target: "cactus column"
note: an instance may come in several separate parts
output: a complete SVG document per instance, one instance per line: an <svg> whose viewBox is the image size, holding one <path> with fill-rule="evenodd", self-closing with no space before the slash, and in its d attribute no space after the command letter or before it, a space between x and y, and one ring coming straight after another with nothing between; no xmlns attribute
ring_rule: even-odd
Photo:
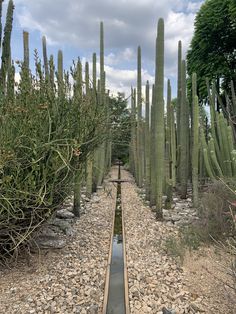
<svg viewBox="0 0 236 314"><path fill-rule="evenodd" d="M138 111L137 132L137 136L138 162L138 186L141 187L143 182L143 154L142 127L142 93L141 68L141 48L139 45L137 53L137 107Z"/></svg>
<svg viewBox="0 0 236 314"><path fill-rule="evenodd" d="M162 219L163 215L162 208L163 181L164 173L164 144L165 140L164 129L164 97L163 93L164 87L164 21L161 17L158 22L157 46L156 57L157 58L156 62L157 70L156 68L155 87L155 103L156 109L155 116L156 114L155 120L157 125L156 128L156 143L157 165L156 174L157 178L156 195L156 215L157 219Z"/></svg>
<svg viewBox="0 0 236 314"><path fill-rule="evenodd" d="M181 199L182 198L186 198L187 194L188 169L188 149L187 145L189 144L188 141L189 123L189 119L187 107L186 90L186 64L185 60L182 61L181 78L181 95L182 93L181 98L180 121L180 138L179 145L180 143L179 152L180 156L179 163L180 186Z"/></svg>
<svg viewBox="0 0 236 314"><path fill-rule="evenodd" d="M102 106L103 111L105 114L105 81L104 62L104 33L103 22L101 22L100 25L100 96L99 98L100 102L100 106ZM104 174L105 168L105 142L104 140L100 147L99 152L98 172L98 185L101 185L103 181Z"/></svg>
<svg viewBox="0 0 236 314"><path fill-rule="evenodd" d="M152 96L151 115L151 119L150 138L150 166L151 170L150 177L150 205L151 207L155 205L156 203L156 132L155 113L156 108L155 103L155 85L153 85L152 88Z"/></svg>
<svg viewBox="0 0 236 314"><path fill-rule="evenodd" d="M177 91L177 99L176 116L177 134L177 179L178 183L180 180L179 176L180 176L179 170L180 156L180 131L181 125L180 121L181 103L181 98L182 94L181 91L181 87L182 83L181 82L182 78L181 74L182 60L182 43L180 40L178 43L178 72Z"/></svg>
<svg viewBox="0 0 236 314"><path fill-rule="evenodd" d="M86 194L88 198L90 198L92 193L92 185L93 167L93 161L92 156L88 156L87 158L86 169ZM87 106L91 106L92 105L91 100L90 90L89 81L89 66L88 62L86 62L85 67L85 76L86 92Z"/></svg>
<svg viewBox="0 0 236 314"><path fill-rule="evenodd" d="M192 179L193 199L193 203L194 207L198 207L198 180L199 182L198 175L199 154L199 107L198 98L196 94L196 73L193 73L192 78L192 89L193 93L192 94L193 101L192 105L193 107L192 113L193 111L193 128L192 132L193 136L192 155Z"/></svg>
<svg viewBox="0 0 236 314"><path fill-rule="evenodd" d="M146 199L149 200L150 196L150 104L149 89L150 89L149 85L149 81L147 81L146 86L146 98L145 117L145 183L146 195Z"/></svg>

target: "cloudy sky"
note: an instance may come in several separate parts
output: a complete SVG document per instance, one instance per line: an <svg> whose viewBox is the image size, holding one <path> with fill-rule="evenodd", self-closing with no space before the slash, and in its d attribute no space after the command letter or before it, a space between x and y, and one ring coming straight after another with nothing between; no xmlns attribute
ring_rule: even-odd
<svg viewBox="0 0 236 314"><path fill-rule="evenodd" d="M15 15L12 42L13 48L12 53L14 59L22 59L22 31L26 30L30 32L31 61L33 61L33 49L37 48L41 56L41 36L46 35L48 43L48 52L56 56L58 49L63 49L65 69L70 67L72 60L80 56L81 59L91 61L92 52L99 52L99 22L104 21L105 37L105 67L107 78L107 87L113 92L120 91L129 94L130 86L136 86L136 53L138 44L142 47L142 60L143 82L148 80L153 84L154 76L154 57L157 19L163 17L165 21L165 77L171 79L174 95L176 91L177 40L182 40L184 49L186 52L192 36L195 15L203 0L121 0L117 1L109 0L15 0ZM6 7L7 1L4 1Z"/></svg>

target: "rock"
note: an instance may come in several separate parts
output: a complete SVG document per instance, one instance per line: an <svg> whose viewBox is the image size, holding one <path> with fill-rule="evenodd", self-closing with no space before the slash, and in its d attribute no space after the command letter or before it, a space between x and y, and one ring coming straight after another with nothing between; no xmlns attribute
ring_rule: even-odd
<svg viewBox="0 0 236 314"><path fill-rule="evenodd" d="M61 249L66 246L66 241L67 240L54 237L49 236L45 236L41 235L43 236L39 236L35 241L37 245L40 249Z"/></svg>
<svg viewBox="0 0 236 314"><path fill-rule="evenodd" d="M189 309L192 309L196 312L206 312L201 308L200 307L200 306L195 303L191 303L189 307L191 308Z"/></svg>
<svg viewBox="0 0 236 314"><path fill-rule="evenodd" d="M63 220L58 218L56 218L54 219L49 223L60 228L65 234L69 236L73 236L74 235L74 231L71 225L67 220Z"/></svg>
<svg viewBox="0 0 236 314"><path fill-rule="evenodd" d="M58 218L67 219L71 219L75 217L74 214L66 209L60 209L62 210L58 210L56 213L56 215Z"/></svg>
<svg viewBox="0 0 236 314"><path fill-rule="evenodd" d="M172 309L168 309L165 307L162 308L162 313L165 314L176 314L176 311Z"/></svg>
<svg viewBox="0 0 236 314"><path fill-rule="evenodd" d="M94 305L90 306L87 312L87 314L98 314L98 305Z"/></svg>

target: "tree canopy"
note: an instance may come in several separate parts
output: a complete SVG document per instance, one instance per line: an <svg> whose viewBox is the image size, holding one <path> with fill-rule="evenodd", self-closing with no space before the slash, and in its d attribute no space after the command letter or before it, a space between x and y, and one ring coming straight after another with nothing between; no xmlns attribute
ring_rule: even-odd
<svg viewBox="0 0 236 314"><path fill-rule="evenodd" d="M129 110L127 107L127 101L121 93L118 97L111 97L110 100L111 127L112 145L112 162L119 158L123 163L127 163L129 158L129 145L131 134L131 115Z"/></svg>
<svg viewBox="0 0 236 314"><path fill-rule="evenodd" d="M230 81L233 80L236 84L236 0L206 0L200 9L196 16L195 23L195 28L194 35L191 42L190 48L187 54L188 68L188 73L190 76L193 72L197 72L198 82L198 91L200 100L204 100L207 95L206 82L206 78L208 78L212 81L214 80L220 83L221 88L225 91L229 90Z"/></svg>

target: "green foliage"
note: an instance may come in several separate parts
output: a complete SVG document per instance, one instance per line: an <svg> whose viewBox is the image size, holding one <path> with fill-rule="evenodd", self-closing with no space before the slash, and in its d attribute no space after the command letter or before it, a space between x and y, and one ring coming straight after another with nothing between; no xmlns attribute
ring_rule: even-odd
<svg viewBox="0 0 236 314"><path fill-rule="evenodd" d="M119 159L125 164L129 161L129 145L131 138L131 115L129 110L127 107L127 101L121 94L117 97L111 97L109 102L110 112L111 137L112 145L112 161Z"/></svg>
<svg viewBox="0 0 236 314"><path fill-rule="evenodd" d="M236 76L235 72L236 62L235 48L236 28L236 21L235 16L236 8L236 4L234 0L206 0L197 14L195 21L195 30L191 45L187 55L188 73L190 76L193 72L197 73L198 83L198 93L200 101L206 99L207 95L207 90L205 80L207 77L211 80L223 79L223 87L229 94L231 78L236 84Z"/></svg>
<svg viewBox="0 0 236 314"><path fill-rule="evenodd" d="M11 26L13 7L12 1L10 1L4 35L4 48L2 52L2 74L7 72L7 89L5 82L5 76L1 76L1 84L6 92L1 96L0 111L0 192L1 196L0 207L0 258L15 255L20 247L28 242L32 236L63 202L66 197L72 192L74 183L75 199L79 203L79 190L82 174L81 170L84 166L88 156L92 153L105 138L107 122L104 116L104 109L99 107L96 99L82 93L82 68L80 60L72 65L70 74L63 69L63 56L60 50L58 54L58 70L54 78L55 69L53 58L50 57L49 68L46 53L46 38L43 39L44 61L44 72L42 68L41 62L35 50L35 75L33 76L28 68L28 34L24 33L24 62L19 62L20 74L20 83L15 82L15 68L9 60ZM8 59L8 67L4 67ZM50 81L48 76L50 70Z"/></svg>

